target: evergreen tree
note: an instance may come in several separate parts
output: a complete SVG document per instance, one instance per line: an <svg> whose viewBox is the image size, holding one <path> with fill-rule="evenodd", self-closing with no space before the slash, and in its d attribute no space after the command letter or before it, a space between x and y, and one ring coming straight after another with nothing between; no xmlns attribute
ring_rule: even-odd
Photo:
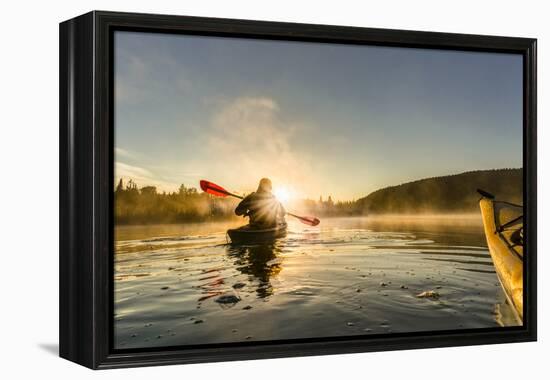
<svg viewBox="0 0 550 380"><path fill-rule="evenodd" d="M117 192L115 193L120 193L124 191L123 184L123 180L121 177L115 191Z"/></svg>

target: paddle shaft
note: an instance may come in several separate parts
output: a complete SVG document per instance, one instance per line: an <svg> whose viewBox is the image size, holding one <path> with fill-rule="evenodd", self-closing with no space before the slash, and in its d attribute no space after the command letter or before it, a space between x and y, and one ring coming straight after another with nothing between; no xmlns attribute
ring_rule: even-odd
<svg viewBox="0 0 550 380"><path fill-rule="evenodd" d="M307 219L303 217L287 212L286 213L286 214L296 218L300 220L306 220L307 222Z"/></svg>
<svg viewBox="0 0 550 380"><path fill-rule="evenodd" d="M240 199L244 199L244 197L238 195L230 192L225 189L224 188L209 181L201 180L200 183L201 189L206 192L216 196L231 196ZM303 223L313 226L319 225L320 220L314 217L310 217L300 216L290 213L286 212L286 214L299 219Z"/></svg>
<svg viewBox="0 0 550 380"><path fill-rule="evenodd" d="M225 191L225 193L226 195L234 197L239 199L243 199L245 198L236 194ZM286 212L286 214L301 220L305 220L306 219L302 217L294 214L292 213Z"/></svg>
<svg viewBox="0 0 550 380"><path fill-rule="evenodd" d="M242 196L240 196L236 194L231 193L227 191L224 191L224 192L226 195L234 197L242 200L243 199L245 198ZM219 191L221 190L216 190Z"/></svg>

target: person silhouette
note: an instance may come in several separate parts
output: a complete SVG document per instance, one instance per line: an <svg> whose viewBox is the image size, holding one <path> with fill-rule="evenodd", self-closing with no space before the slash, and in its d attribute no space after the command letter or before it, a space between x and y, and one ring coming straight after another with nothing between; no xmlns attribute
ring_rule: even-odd
<svg viewBox="0 0 550 380"><path fill-rule="evenodd" d="M257 228L268 228L276 226L285 222L285 217L286 211L283 206L272 193L272 183L270 179L266 178L262 178L259 183L258 189L244 198L238 205L235 210L235 214L239 216L248 217L250 226Z"/></svg>

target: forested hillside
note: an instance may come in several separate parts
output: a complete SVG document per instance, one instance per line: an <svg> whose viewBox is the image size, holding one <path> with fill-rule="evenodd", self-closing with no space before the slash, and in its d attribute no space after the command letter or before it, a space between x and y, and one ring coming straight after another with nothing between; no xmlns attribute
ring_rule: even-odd
<svg viewBox="0 0 550 380"><path fill-rule="evenodd" d="M478 210L479 195L475 190L479 188L494 194L497 199L504 200L515 203L522 204L522 191L523 169L499 169L495 170L472 171L454 175L424 179L378 190L357 201L356 210L364 214L422 213L431 212L435 213L450 212L470 212Z"/></svg>

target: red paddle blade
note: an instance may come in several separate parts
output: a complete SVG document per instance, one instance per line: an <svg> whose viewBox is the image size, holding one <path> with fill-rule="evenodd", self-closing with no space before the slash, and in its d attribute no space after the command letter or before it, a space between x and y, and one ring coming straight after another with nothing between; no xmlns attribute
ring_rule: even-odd
<svg viewBox="0 0 550 380"><path fill-rule="evenodd" d="M220 186L217 185L211 182L204 180L200 180L200 186L203 191L212 195L223 197L230 195L230 193L226 190Z"/></svg>
<svg viewBox="0 0 550 380"><path fill-rule="evenodd" d="M297 218L303 223L312 226L316 226L321 223L319 219L314 217L307 216L305 217L301 217Z"/></svg>
<svg viewBox="0 0 550 380"><path fill-rule="evenodd" d="M302 222L303 223L312 226L317 226L320 222L320 220L318 218L310 216L300 216L290 213L287 212L287 214L296 218Z"/></svg>

